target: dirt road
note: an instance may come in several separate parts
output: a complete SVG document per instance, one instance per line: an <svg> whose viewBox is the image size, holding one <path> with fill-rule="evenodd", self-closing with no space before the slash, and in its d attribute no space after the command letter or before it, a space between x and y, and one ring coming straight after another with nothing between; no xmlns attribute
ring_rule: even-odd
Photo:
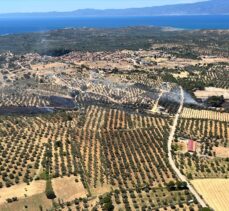
<svg viewBox="0 0 229 211"><path fill-rule="evenodd" d="M187 183L187 185L192 194L193 194L199 203L202 207L207 207L206 203L203 200L197 192L192 186L186 177L187 176L182 175L180 171L176 166L174 161L173 161L171 148L172 146L172 142L174 138L175 133L177 126L179 117L181 113L183 107L184 101L184 92L182 87L180 87L181 95L180 106L176 115L175 116L173 124L171 129L169 138L168 143L168 152L169 162L171 166L180 180Z"/></svg>

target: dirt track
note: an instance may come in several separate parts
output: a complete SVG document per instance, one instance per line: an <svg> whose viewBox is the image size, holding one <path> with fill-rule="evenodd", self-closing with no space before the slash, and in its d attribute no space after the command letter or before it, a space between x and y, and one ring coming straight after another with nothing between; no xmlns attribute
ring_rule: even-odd
<svg viewBox="0 0 229 211"><path fill-rule="evenodd" d="M175 133L177 126L179 117L182 111L184 102L184 92L182 87L180 87L181 93L181 97L180 106L178 111L176 115L175 116L173 124L171 129L169 138L168 143L168 152L169 162L174 171L180 180L184 182L187 182L188 186L188 187L191 192L195 197L199 203L202 207L206 207L206 204L197 192L192 186L188 180L185 176L181 174L180 170L176 167L174 160L173 162L172 153L172 142L174 138Z"/></svg>

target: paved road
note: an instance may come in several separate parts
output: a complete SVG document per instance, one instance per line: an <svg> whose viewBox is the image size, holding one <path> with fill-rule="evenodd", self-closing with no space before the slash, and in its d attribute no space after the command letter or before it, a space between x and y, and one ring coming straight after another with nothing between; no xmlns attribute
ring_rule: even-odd
<svg viewBox="0 0 229 211"><path fill-rule="evenodd" d="M172 140L173 142L174 137L178 122L179 117L183 107L184 101L184 92L182 87L180 87L181 97L180 106L178 111L175 117L172 128L171 129L169 138L168 143L168 152L169 162L171 166L177 175L180 180L184 182L187 182L187 185L192 194L193 194L199 203L202 207L207 207L206 203L203 200L197 192L192 186L186 177L187 176L182 175L180 171L176 166L174 161L173 161L171 149L172 145Z"/></svg>

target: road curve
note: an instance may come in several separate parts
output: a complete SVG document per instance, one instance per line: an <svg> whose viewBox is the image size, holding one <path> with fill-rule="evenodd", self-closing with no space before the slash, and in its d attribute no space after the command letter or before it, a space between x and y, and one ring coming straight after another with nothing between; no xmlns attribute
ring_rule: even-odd
<svg viewBox="0 0 229 211"><path fill-rule="evenodd" d="M174 171L178 177L181 181L186 182L188 187L191 192L195 197L199 203L202 207L207 207L206 203L204 201L190 183L186 176L182 175L180 171L176 166L174 160L173 162L172 153L172 141L173 141L177 126L179 117L182 111L184 103L184 92L182 87L180 85L181 98L180 102L180 106L177 113L176 114L173 123L170 133L168 141L168 154L169 162Z"/></svg>

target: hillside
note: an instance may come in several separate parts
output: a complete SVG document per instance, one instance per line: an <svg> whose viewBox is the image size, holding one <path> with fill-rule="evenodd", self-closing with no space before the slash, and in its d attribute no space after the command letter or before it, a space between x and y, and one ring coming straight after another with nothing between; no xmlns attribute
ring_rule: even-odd
<svg viewBox="0 0 229 211"><path fill-rule="evenodd" d="M158 210L162 211L173 210L187 210L200 211L204 207L211 206L217 211L222 211L228 205L228 188L229 168L229 61L229 31L191 30L175 30L151 27L131 27L115 29L72 29L4 36L0 37L0 160L0 210L16 211L35 210L99 210ZM209 188L205 186L210 182Z"/></svg>
<svg viewBox="0 0 229 211"><path fill-rule="evenodd" d="M178 15L225 15L229 14L229 1L225 0L212 0L208 1L204 1L196 3L188 4L181 4L149 7L143 8L116 9L97 10L93 9L83 9L70 12L60 12L38 13L31 13L25 14L27 13L16 14L18 13L12 14L4 14L0 15L0 17L43 17L47 16L56 17L98 17L113 16L111 17L118 16L155 16Z"/></svg>

